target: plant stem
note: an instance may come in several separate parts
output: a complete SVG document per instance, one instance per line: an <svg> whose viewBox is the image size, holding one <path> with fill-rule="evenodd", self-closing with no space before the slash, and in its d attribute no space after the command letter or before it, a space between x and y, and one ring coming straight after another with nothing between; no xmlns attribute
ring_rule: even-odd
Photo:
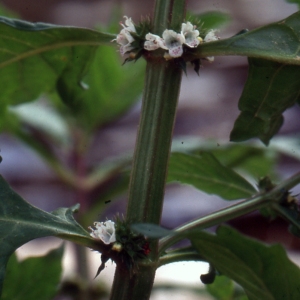
<svg viewBox="0 0 300 300"><path fill-rule="evenodd" d="M164 61L161 51L155 51L147 56L147 66L141 114L129 188L127 212L126 218L129 223L138 223L142 222L160 224L168 162L177 104L180 88L182 72L174 61ZM150 241L150 247L151 251L146 262L142 261L134 274L121 266L117 267L111 296L110 300L138 300L149 299L155 275L157 264L157 241ZM172 15L180 19L176 22L182 22L184 15L185 0L157 0L156 2L153 26L153 32L160 35L172 22Z"/></svg>
<svg viewBox="0 0 300 300"><path fill-rule="evenodd" d="M177 228L176 231L176 235L169 236L162 238L160 242L159 249L160 255L168 248L179 241L183 239L185 235L180 233L185 233L195 229L199 230L211 227L217 225L235 218L246 214L261 208L269 204L271 200L267 199L263 199L261 195L258 199L256 198L252 200L247 200L225 208L221 210L215 212L206 216L195 220Z"/></svg>
<svg viewBox="0 0 300 300"><path fill-rule="evenodd" d="M74 177L81 181L86 175L85 149L83 145L87 145L88 135L83 132L80 128L74 128L73 139L73 148L70 154L70 159L71 163L74 167ZM75 252L77 264L77 271L82 280L85 281L89 280L89 266L87 263L87 249L79 245L75 245ZM82 217L84 212L88 210L89 202L88 204L89 196L89 192L79 185L73 187L74 197L76 202L74 203L79 203L81 209L77 217L78 217L79 221Z"/></svg>
<svg viewBox="0 0 300 300"><path fill-rule="evenodd" d="M130 223L144 222L158 224L160 221L166 176L166 172L171 142L171 139L181 79L181 71L175 66L173 62L166 62L162 60L159 64L155 62L149 62L147 68L146 83L138 136L135 152L129 190L129 195L127 211L127 217Z"/></svg>
<svg viewBox="0 0 300 300"><path fill-rule="evenodd" d="M213 213L209 215L195 220L181 226L175 229L177 235L170 235L165 237L160 240L159 247L159 254L161 254L168 248L184 238L186 236L186 232L189 232L196 229L199 230L211 227L219 224L254 211L262 208L266 206L269 206L274 208L272 204L279 202L282 196L282 189L288 190L292 188L296 185L300 183L300 172L294 175L282 183L278 185L272 190L266 193L257 195L251 198L238 203Z"/></svg>
<svg viewBox="0 0 300 300"><path fill-rule="evenodd" d="M131 223L150 223L159 224L162 210L167 167L174 121L181 78L181 71L172 63L162 60L159 64L155 62L149 62L147 68L146 82L139 129L132 169L127 210L127 220ZM110 298L113 299L148 299L151 291L155 273L155 269L151 270L139 268L138 274L124 282L124 276L116 274L116 280L123 278L118 288L114 285L113 289L127 289L130 295L125 294L123 298ZM157 256L157 241L150 241L151 252L149 258L155 261ZM145 298L133 298L132 293L137 294L139 289L145 294ZM146 278L147 286L139 280L144 280ZM148 277L150 274L152 277L152 284ZM126 288L126 282L130 285ZM127 274L127 278L131 276Z"/></svg>
<svg viewBox="0 0 300 300"><path fill-rule="evenodd" d="M139 300L145 300L150 298L151 290L152 290L154 275L155 277L156 266L140 266L138 272L131 274L126 270L119 266L117 266L113 285L111 294L110 299Z"/></svg>
<svg viewBox="0 0 300 300"><path fill-rule="evenodd" d="M182 72L173 61L166 61L162 58L160 53L157 54L153 53L148 62L147 66L142 109L138 134L132 169L127 210L127 219L130 223L143 222L159 224L161 216L167 167L178 98L179 95ZM156 2L156 7L154 21L154 32L161 31L163 26L167 24L172 11L173 1L163 1L161 0ZM177 7L179 2L184 4L185 1L175 1L177 4L176 9L180 9L182 21L184 14L184 7ZM179 14L177 10L176 14L177 18Z"/></svg>

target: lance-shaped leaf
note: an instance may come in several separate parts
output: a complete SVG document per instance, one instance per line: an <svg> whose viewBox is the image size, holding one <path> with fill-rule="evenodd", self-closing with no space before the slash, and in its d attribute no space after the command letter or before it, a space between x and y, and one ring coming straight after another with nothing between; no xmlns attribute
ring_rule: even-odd
<svg viewBox="0 0 300 300"><path fill-rule="evenodd" d="M254 137L258 137L266 144L268 144L273 135L277 133L283 123L283 118L282 113L289 107L296 103L300 96L300 66L294 65L288 65L260 59L249 58L249 71L248 78L239 102L239 107L241 113L235 122L235 124L230 136L231 141L243 141Z"/></svg>
<svg viewBox="0 0 300 300"><path fill-rule="evenodd" d="M0 114L7 104L14 104L32 100L37 98L40 94L52 90L55 86L58 78L69 75L71 71L70 62L72 62L73 68L72 76L80 79L80 75L84 75L97 47L103 44L108 44L114 37L113 35L101 33L93 30L80 28L57 26L49 24L39 23L33 23L0 17L0 71L1 85L0 104L1 102Z"/></svg>
<svg viewBox="0 0 300 300"><path fill-rule="evenodd" d="M190 235L193 246L198 250L199 254L209 261L221 274L228 276L242 286L250 300L279 300L283 299L288 300L300 299L300 269L293 263L288 258L282 246L278 245L267 246L259 242L244 236L232 229L224 226L217 229L217 235L213 235L203 232L198 231Z"/></svg>
<svg viewBox="0 0 300 300"><path fill-rule="evenodd" d="M2 285L4 277L6 265L9 257L17 248L31 240L36 238L48 236L54 236L69 240L88 246L92 245L92 240L88 233L77 223L73 217L73 213L78 210L79 206L77 205L68 209L66 208L61 208L51 213L43 211L29 204L13 191L2 177L0 177L0 257L0 290Z"/></svg>
<svg viewBox="0 0 300 300"><path fill-rule="evenodd" d="M57 292L62 272L62 267L63 245L58 248L50 251L45 255L37 257L31 257L21 261L17 260L16 255L12 255L9 260L7 267L7 272L4 283L1 300L34 300L32 299L46 300L53 299Z"/></svg>
<svg viewBox="0 0 300 300"><path fill-rule="evenodd" d="M251 57L261 58L276 61L283 63L300 65L300 49L299 45L300 41L300 11L283 20L261 27L226 39L222 39L218 41L203 43L194 50L190 52L192 56L186 59L192 60L197 58L213 56L236 55Z"/></svg>
<svg viewBox="0 0 300 300"><path fill-rule="evenodd" d="M185 184L189 184L207 193L218 195L226 200L230 200L251 197L256 191L252 185L242 177L231 169L221 165L217 159L210 153L203 152L199 155L193 155L181 153L173 153L170 159L168 175L168 181L178 181Z"/></svg>

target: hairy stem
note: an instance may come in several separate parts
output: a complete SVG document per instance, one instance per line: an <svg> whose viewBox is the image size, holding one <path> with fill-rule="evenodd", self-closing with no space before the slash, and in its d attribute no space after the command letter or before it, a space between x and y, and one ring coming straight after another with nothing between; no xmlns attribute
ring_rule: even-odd
<svg viewBox="0 0 300 300"><path fill-rule="evenodd" d="M142 108L134 157L129 188L127 212L126 218L129 223L139 223L143 222L156 224L160 223L169 155L176 110L180 87L182 72L175 61L165 61L162 57L162 51L155 51L147 56L147 66ZM120 266L117 267L111 296L110 300L138 300L149 299L155 275L157 264L158 245L157 241L150 241L150 247L151 251L146 262L141 262L138 268L134 274ZM163 30L174 23L172 16L176 16L177 23L183 21L185 10L185 0L157 0L153 24L153 32L161 35Z"/></svg>

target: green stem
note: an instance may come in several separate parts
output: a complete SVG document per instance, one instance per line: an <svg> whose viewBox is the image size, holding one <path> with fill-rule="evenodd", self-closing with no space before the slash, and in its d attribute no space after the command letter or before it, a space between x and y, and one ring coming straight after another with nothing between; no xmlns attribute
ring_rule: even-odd
<svg viewBox="0 0 300 300"><path fill-rule="evenodd" d="M73 130L73 147L69 158L72 166L73 166L74 177L78 179L78 182L82 182L86 176L87 172L87 168L85 159L86 155L86 151L87 147L85 147L89 142L89 135L80 129L75 127ZM89 280L89 264L86 263L87 259L87 249L84 247L76 245L75 250L76 259L77 263L77 271L82 280L86 282ZM80 210L78 213L77 218L80 220L89 207L89 193L86 189L82 189L82 186L78 184L77 186L73 186L74 197L75 203L80 203Z"/></svg>
<svg viewBox="0 0 300 300"><path fill-rule="evenodd" d="M110 299L142 300L146 300L150 298L151 290L152 290L154 275L155 277L156 266L139 266L139 271L133 274L128 270L126 270L119 266L117 266L111 294Z"/></svg>
<svg viewBox="0 0 300 300"><path fill-rule="evenodd" d="M282 189L289 190L300 182L300 172L278 185L272 190L266 193L255 196L251 198L228 207L213 213L209 215L199 219L193 221L181 226L176 229L176 235L171 235L161 239L159 245L159 254L161 254L168 248L184 238L186 236L186 232L196 229L199 230L211 227L222 223L254 211L260 209L273 203L277 203L282 196Z"/></svg>
<svg viewBox="0 0 300 300"><path fill-rule="evenodd" d="M167 168L178 97L179 95L182 72L173 61L166 62L159 54L153 53L148 62L146 73L145 86L141 116L130 182L127 212L127 220L131 223L137 223L142 222L159 224L161 216ZM172 7L177 10L171 13L178 18L181 13L181 21L184 16L184 0L176 0L174 6L172 1L157 1L154 22L154 30L159 32L166 23ZM173 23L172 17L169 23Z"/></svg>
<svg viewBox="0 0 300 300"><path fill-rule="evenodd" d="M166 175L167 164L168 160L174 121L181 78L181 71L175 66L173 62L166 62L162 60L158 63L148 63L143 105L137 142L135 152L129 190L129 195L127 211L127 217L130 223L146 222L149 223L159 224L161 215L162 205Z"/></svg>
<svg viewBox="0 0 300 300"><path fill-rule="evenodd" d="M126 218L129 223L142 223L140 222L159 224L161 217L168 162L177 104L180 88L182 73L174 61L165 61L162 57L162 51L155 51L147 56L147 66L141 116L133 162L129 188L127 212ZM116 272L110 300L136 300L149 299L155 275L157 264L157 241L150 241L150 252L148 260L154 262L148 266L144 261L139 263L139 267L133 275L129 270L125 270L118 266ZM182 22L185 12L184 8L185 0L157 0L155 10L153 26L153 32L161 35L164 29L168 28L168 24L172 24L172 14L176 15L177 22ZM181 9L175 13L173 9Z"/></svg>
<svg viewBox="0 0 300 300"><path fill-rule="evenodd" d="M195 229L199 230L211 227L217 225L253 211L261 208L269 204L271 200L265 199L265 202L261 195L258 199L248 200L239 203L213 213L207 216L198 219L188 223L176 229L176 235L169 236L162 238L159 244L159 253L161 254L168 248L177 242L184 238L184 233L191 230Z"/></svg>

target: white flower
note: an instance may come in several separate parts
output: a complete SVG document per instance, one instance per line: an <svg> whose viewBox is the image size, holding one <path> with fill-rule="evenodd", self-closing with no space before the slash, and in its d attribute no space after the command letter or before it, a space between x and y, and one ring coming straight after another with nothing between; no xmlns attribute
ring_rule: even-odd
<svg viewBox="0 0 300 300"><path fill-rule="evenodd" d="M93 238L98 239L99 239L105 244L110 244L115 242L116 241L115 230L115 223L112 221L109 220L105 222L94 222L94 227L97 229L94 229L91 227L88 228L92 231L90 234Z"/></svg>
<svg viewBox="0 0 300 300"><path fill-rule="evenodd" d="M215 41L221 39L215 35L216 30L210 30L206 35L204 39L204 42L210 42ZM214 61L214 57L212 56L208 57L206 57L206 60L210 61L208 62L212 62Z"/></svg>
<svg viewBox="0 0 300 300"><path fill-rule="evenodd" d="M197 47L198 46L200 42L198 38L199 34L199 31L195 29L197 27L195 26L194 26L189 22L185 23L182 23L181 32L181 33L185 38L185 43L188 47L193 48Z"/></svg>
<svg viewBox="0 0 300 300"><path fill-rule="evenodd" d="M183 47L182 46L184 42L185 44L185 37L181 34L174 32L176 31L166 29L165 31L164 31L162 36L167 49L169 50L169 55L172 57L179 57L182 55L183 51Z"/></svg>
<svg viewBox="0 0 300 300"><path fill-rule="evenodd" d="M119 35L118 33L116 40L117 42L120 46L120 50L119 50L122 56L127 52L133 49L135 47L132 47L131 42L135 41L134 40L130 34L124 29L122 29L120 33Z"/></svg>
<svg viewBox="0 0 300 300"><path fill-rule="evenodd" d="M158 48L162 48L168 50L168 49L165 44L165 42L162 38L157 35L151 34L153 33L149 33L145 35L146 40L144 44L144 49L149 50L147 51L152 51L158 49Z"/></svg>
<svg viewBox="0 0 300 300"><path fill-rule="evenodd" d="M216 31L214 30L210 30L206 35L204 39L204 42L209 42L219 40L219 36L218 38L215 34Z"/></svg>
<svg viewBox="0 0 300 300"><path fill-rule="evenodd" d="M130 32L136 32L136 30L133 22L131 18L129 18L126 16L123 17L127 20L125 20L125 26L123 23L119 23L124 27L124 29Z"/></svg>
<svg viewBox="0 0 300 300"><path fill-rule="evenodd" d="M134 39L131 34L131 33L135 33L136 31L135 27L131 19L126 16L123 17L127 20L125 20L125 25L121 23L120 23L123 27L123 28L119 34L118 34L116 39L112 40L115 41L120 45L120 50L119 50L122 56L127 52L128 52L135 48L130 44L134 41Z"/></svg>

